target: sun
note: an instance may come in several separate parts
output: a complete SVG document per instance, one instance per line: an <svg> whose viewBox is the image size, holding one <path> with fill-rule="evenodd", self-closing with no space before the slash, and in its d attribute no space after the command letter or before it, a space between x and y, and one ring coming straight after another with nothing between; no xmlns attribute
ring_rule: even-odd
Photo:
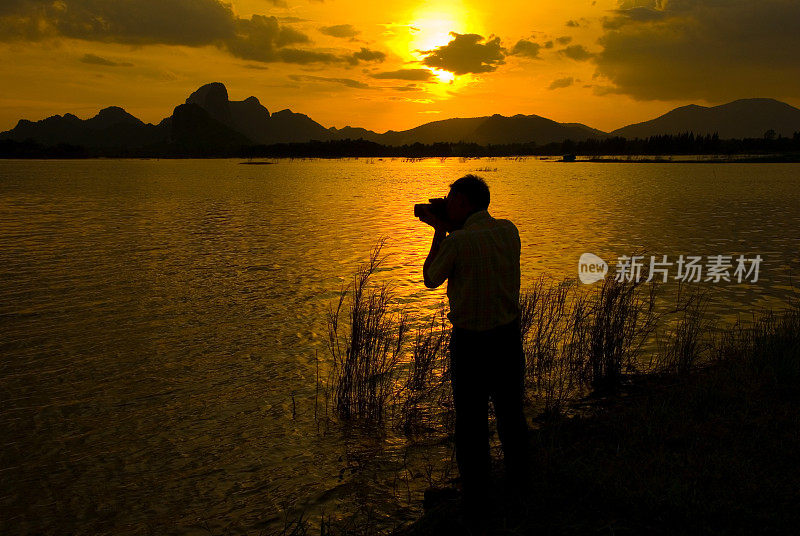
<svg viewBox="0 0 800 536"><path fill-rule="evenodd" d="M451 32L460 33L469 33L475 31L469 19L469 10L459 2L434 2L423 3L409 13L406 24L398 24L398 30L393 38L388 41L387 45L400 56L410 63L420 62L425 56L425 52L447 44L453 39ZM437 84L428 86L429 91L444 96L447 90L460 83L462 77L457 77L449 71L422 66L433 73Z"/></svg>
<svg viewBox="0 0 800 536"><path fill-rule="evenodd" d="M448 84L453 82L455 79L455 75L451 72L433 68L429 68L434 74L439 82Z"/></svg>
<svg viewBox="0 0 800 536"><path fill-rule="evenodd" d="M445 45L452 39L451 32L459 32L461 23L459 14L448 11L438 11L427 7L416 13L408 25L412 36L409 42L413 53L430 50Z"/></svg>

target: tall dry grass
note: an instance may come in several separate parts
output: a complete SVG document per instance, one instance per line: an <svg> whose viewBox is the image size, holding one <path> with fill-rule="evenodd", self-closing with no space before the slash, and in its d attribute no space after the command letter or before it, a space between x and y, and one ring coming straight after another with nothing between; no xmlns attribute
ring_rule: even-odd
<svg viewBox="0 0 800 536"><path fill-rule="evenodd" d="M658 372L686 373L709 356L711 328L705 320L706 297L702 291L680 287L672 304L660 294L660 283L646 282L646 272L640 280L619 279L610 276L594 286L579 285L573 277L558 280L542 275L520 294L520 325L526 364L527 397L537 402L545 415L559 415L570 401L589 394L604 395L616 393L631 373ZM393 304L391 288L385 284L372 284L372 277L383 261L383 240L373 248L368 261L357 270L352 283L343 289L328 316L328 349L333 361L326 392L327 408L340 419L363 418L379 423L389 420L409 435L435 426L434 417L451 411L448 344L450 333L443 305L409 338L409 316ZM642 355L650 353L649 367Z"/></svg>
<svg viewBox="0 0 800 536"><path fill-rule="evenodd" d="M591 386L594 391L600 393L614 393L621 385L623 373L636 371L636 359L640 354L642 347L663 317L656 310L658 283L645 283L644 279L630 281L607 277L592 294L588 311L588 348L587 363L583 370L583 382Z"/></svg>
<svg viewBox="0 0 800 536"><path fill-rule="evenodd" d="M404 312L394 313L390 307L393 296L391 287L384 283L376 286L371 285L371 278L384 259L380 254L385 242L381 241L372 251L367 263L359 267L351 284L341 290L337 305L328 314L328 349L332 358L332 367L326 391L329 395L329 401L335 414L342 419L363 418L380 424L386 415L395 392L395 382L400 358L407 331L407 317Z"/></svg>
<svg viewBox="0 0 800 536"><path fill-rule="evenodd" d="M569 401L588 394L607 395L618 391L630 374L652 371L689 370L698 360L705 347L703 342L708 326L704 319L706 300L704 291L680 289L672 302L660 292L661 284L646 281L646 273L639 281L607 277L598 285L587 287L570 278L555 280L547 276L539 276L520 295L521 328L526 361L528 397L538 401L545 415L558 415ZM644 358L650 352L650 367ZM657 348L660 339L661 351Z"/></svg>
<svg viewBox="0 0 800 536"><path fill-rule="evenodd" d="M526 363L526 384L529 398L538 398L542 401L545 414L558 414L566 402L578 391L584 353L585 330L586 324L582 316L587 301L582 296L576 295L572 283L567 280L558 282L542 275L520 294L520 324Z"/></svg>
<svg viewBox="0 0 800 536"><path fill-rule="evenodd" d="M778 389L790 389L796 393L800 392L800 301L794 301L787 309L777 312L770 310L754 318L752 322L739 321L730 329L724 331L714 347L714 360L727 367L732 374L740 378L756 377Z"/></svg>
<svg viewBox="0 0 800 536"><path fill-rule="evenodd" d="M410 350L411 358L408 366L406 378L399 394L402 401L400 408L399 425L406 435L412 435L431 428L437 417L443 410L452 406L450 395L449 352L450 330L446 320L446 310L443 304L431 316L430 321L418 329Z"/></svg>
<svg viewBox="0 0 800 536"><path fill-rule="evenodd" d="M652 353L648 372L664 374L686 375L700 365L706 363L710 360L715 338L715 324L705 316L709 299L708 291L700 290L688 291L684 284L678 286L676 298L677 306L677 313L675 318L668 322L660 336L658 343L658 351Z"/></svg>

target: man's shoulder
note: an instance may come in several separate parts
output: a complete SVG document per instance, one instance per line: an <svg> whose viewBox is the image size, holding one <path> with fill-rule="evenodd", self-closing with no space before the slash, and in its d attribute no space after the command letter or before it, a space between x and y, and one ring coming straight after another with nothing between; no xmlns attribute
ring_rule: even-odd
<svg viewBox="0 0 800 536"><path fill-rule="evenodd" d="M518 229L516 225L509 219L495 218L493 224L495 227L507 230L518 234Z"/></svg>
<svg viewBox="0 0 800 536"><path fill-rule="evenodd" d="M516 228L516 226L511 220L503 218L493 218L495 224L500 225L509 226L515 228Z"/></svg>
<svg viewBox="0 0 800 536"><path fill-rule="evenodd" d="M472 236L479 236L488 233L492 233L501 232L519 234L517 227L511 220L489 216L478 224L474 225L454 231L450 236L455 236L465 240Z"/></svg>

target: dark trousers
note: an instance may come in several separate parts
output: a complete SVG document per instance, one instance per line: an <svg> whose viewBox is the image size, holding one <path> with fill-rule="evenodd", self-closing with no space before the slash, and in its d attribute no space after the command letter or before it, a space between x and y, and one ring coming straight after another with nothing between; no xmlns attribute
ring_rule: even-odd
<svg viewBox="0 0 800 536"><path fill-rule="evenodd" d="M466 500L482 501L488 488L490 464L488 425L488 402L490 397L493 401L499 437L502 444L507 477L514 486L523 486L528 473L527 425L523 411L525 363L518 318L510 323L485 331L475 331L453 327L450 344L451 374L456 420L455 429L456 457Z"/></svg>

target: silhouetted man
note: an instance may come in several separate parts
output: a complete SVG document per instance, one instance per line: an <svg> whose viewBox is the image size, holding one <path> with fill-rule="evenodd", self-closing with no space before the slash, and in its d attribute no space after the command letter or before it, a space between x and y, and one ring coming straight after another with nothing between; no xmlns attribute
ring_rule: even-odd
<svg viewBox="0 0 800 536"><path fill-rule="evenodd" d="M517 228L511 221L493 218L487 210L490 200L489 190L482 178L467 174L451 184L446 203L447 221L443 221L426 209L420 219L435 228L431 248L423 267L424 284L429 288L436 288L448 279L447 293L450 305L448 317L453 325L450 346L451 372L456 419L456 457L462 481L465 509L473 515L485 506L489 481L490 459L488 436L488 398L493 400L499 436L502 442L507 476L515 486L521 487L527 474L527 426L522 408L524 389L524 364L519 319L520 263L520 240Z"/></svg>

